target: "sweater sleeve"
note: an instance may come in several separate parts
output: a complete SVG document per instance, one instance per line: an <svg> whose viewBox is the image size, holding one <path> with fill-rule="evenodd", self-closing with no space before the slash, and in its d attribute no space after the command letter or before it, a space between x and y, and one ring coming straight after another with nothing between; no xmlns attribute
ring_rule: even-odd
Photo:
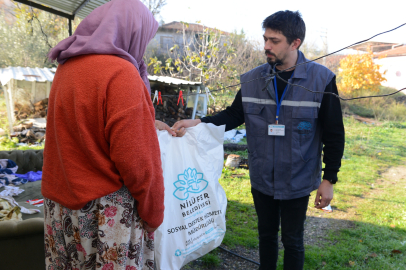
<svg viewBox="0 0 406 270"><path fill-rule="evenodd" d="M128 68L118 71L111 80L106 94L105 113L105 136L110 146L110 156L121 177L123 182L137 202L137 210L140 217L149 224L150 227L156 228L163 222L164 210L164 186L158 139L154 123L155 119L153 107L146 88L138 73L134 67L129 70Z"/></svg>
<svg viewBox="0 0 406 270"><path fill-rule="evenodd" d="M337 179L337 174L341 165L341 160L343 155L345 142L345 134L341 109L340 100L334 96L326 94L323 97L319 113L319 117L322 128L322 142L324 146L323 149L324 154L323 161L325 164L323 179L331 180L336 183ZM338 94L336 83L336 79L335 76L326 87L325 92L328 92Z"/></svg>

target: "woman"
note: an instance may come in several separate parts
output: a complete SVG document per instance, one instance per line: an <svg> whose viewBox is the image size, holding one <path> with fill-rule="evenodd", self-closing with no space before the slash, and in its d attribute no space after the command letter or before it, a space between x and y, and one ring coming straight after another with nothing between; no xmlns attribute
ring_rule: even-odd
<svg viewBox="0 0 406 270"><path fill-rule="evenodd" d="M163 222L164 204L164 189L159 147L154 123L155 119L145 64L142 60L147 45L157 32L158 24L148 9L138 0L114 0L97 8L81 22L74 35L60 42L50 53L50 58L59 62L50 94L47 127L47 137L44 154L42 192L44 197L46 262L47 269L154 269L154 231ZM166 129L175 135L164 123L156 122L158 129Z"/></svg>

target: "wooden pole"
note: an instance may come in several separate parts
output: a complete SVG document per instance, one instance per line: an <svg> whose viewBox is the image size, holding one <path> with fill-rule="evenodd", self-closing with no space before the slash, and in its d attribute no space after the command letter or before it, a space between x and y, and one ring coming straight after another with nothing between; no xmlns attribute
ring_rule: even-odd
<svg viewBox="0 0 406 270"><path fill-rule="evenodd" d="M13 129L13 120L14 112L12 112L11 107L10 101L9 94L11 91L11 85L12 81L11 79L8 83L7 87L3 87L3 89L5 97L6 104L7 114L9 125L9 134L11 134L14 132Z"/></svg>
<svg viewBox="0 0 406 270"><path fill-rule="evenodd" d="M49 98L50 93L51 85L50 81L47 81L46 84L46 98Z"/></svg>
<svg viewBox="0 0 406 270"><path fill-rule="evenodd" d="M69 36L72 36L72 21L69 17Z"/></svg>

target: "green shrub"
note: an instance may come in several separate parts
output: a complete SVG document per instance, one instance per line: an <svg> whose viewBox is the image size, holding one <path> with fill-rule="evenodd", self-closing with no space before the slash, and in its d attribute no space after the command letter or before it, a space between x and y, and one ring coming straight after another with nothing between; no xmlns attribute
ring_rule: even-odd
<svg viewBox="0 0 406 270"><path fill-rule="evenodd" d="M391 96L347 101L341 101L343 111L344 113L355 114L359 115L363 117L374 118L380 121L406 121L406 96L402 93L398 93ZM378 94L366 90L359 94L365 96L376 95L380 95L392 93L396 91L396 89L381 86Z"/></svg>

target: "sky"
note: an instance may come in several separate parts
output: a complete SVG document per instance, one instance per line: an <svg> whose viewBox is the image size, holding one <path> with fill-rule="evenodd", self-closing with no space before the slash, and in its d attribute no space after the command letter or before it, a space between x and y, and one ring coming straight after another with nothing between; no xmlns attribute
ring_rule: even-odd
<svg viewBox="0 0 406 270"><path fill-rule="evenodd" d="M402 0L369 1L361 0L350 0L332 1L310 0L306 1L290 0L285 1L245 0L206 0L202 1L190 0L166 0L167 4L161 11L162 20L166 23L174 21L182 21L193 23L198 21L207 26L230 32L243 30L252 39L262 40L263 31L261 25L264 19L275 12L282 10L300 11L305 22L307 30L305 41L322 46L323 42L321 35L327 31L328 51L332 52L354 43L371 37L376 34L396 27L406 22L406 1ZM399 43L406 43L406 25L393 32L379 36L372 40L376 41Z"/></svg>

